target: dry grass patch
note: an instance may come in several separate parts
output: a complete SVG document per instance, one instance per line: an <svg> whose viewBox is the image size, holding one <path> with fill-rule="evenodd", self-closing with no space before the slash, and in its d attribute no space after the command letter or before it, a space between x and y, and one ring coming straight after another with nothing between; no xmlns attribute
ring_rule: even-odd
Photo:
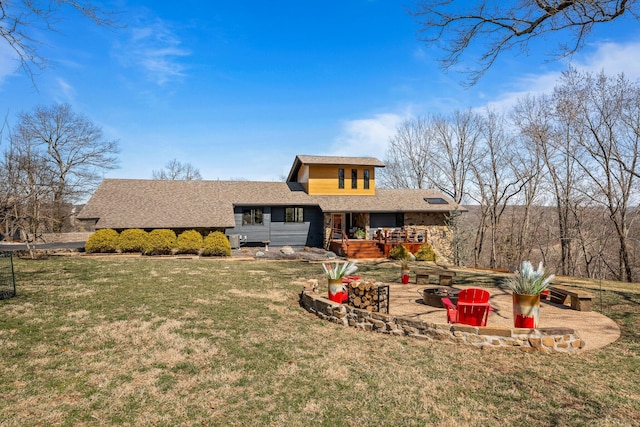
<svg viewBox="0 0 640 427"><path fill-rule="evenodd" d="M611 290L603 293L603 306L623 329L621 340L605 348L576 356L553 356L480 350L363 332L324 322L298 307L298 294L308 278L323 279L320 265L301 262L202 260L179 260L132 257L76 257L17 263L18 297L0 303L0 424L8 426L53 425L285 425L289 426L396 425L627 425L640 423L640 386L636 379L640 370L639 293ZM398 271L387 264L362 264L360 274L378 281L395 280ZM459 274L463 280L492 282L492 277Z"/></svg>

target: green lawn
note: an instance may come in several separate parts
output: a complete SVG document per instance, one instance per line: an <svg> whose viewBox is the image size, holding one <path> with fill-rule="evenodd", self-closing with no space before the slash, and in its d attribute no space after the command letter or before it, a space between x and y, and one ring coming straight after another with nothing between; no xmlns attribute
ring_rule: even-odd
<svg viewBox="0 0 640 427"><path fill-rule="evenodd" d="M322 278L320 265L300 262L211 260L105 257L57 257L44 260L15 260L18 296L0 303L0 426L58 425L277 425L290 426L515 425L640 425L640 285L604 292L602 309L622 326L620 341L599 350L572 356L488 350L367 333L324 322L299 308L298 295L305 278ZM361 265L359 275L387 281L398 274L386 264Z"/></svg>

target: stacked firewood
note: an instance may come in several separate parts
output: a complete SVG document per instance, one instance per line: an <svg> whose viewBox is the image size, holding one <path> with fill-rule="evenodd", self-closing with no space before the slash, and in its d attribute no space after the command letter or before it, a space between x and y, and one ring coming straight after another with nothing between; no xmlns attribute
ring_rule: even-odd
<svg viewBox="0 0 640 427"><path fill-rule="evenodd" d="M378 284L372 281L366 280L357 280L348 284L348 304L353 307L363 309L370 311L378 311L378 303L379 297L378 288Z"/></svg>

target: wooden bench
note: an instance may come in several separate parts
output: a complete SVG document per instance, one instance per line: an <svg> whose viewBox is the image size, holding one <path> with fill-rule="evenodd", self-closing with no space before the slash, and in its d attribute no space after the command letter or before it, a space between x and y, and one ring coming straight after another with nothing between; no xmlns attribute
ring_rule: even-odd
<svg viewBox="0 0 640 427"><path fill-rule="evenodd" d="M429 276L438 276L438 282L440 286L451 286L453 277L457 274L455 272L447 270L435 269L417 269L412 271L416 274L416 284L429 284Z"/></svg>
<svg viewBox="0 0 640 427"><path fill-rule="evenodd" d="M571 309L581 311L591 311L591 302L594 297L594 294L583 290L565 285L555 285L550 287L549 288L549 295L551 303L565 304L568 298L570 298Z"/></svg>

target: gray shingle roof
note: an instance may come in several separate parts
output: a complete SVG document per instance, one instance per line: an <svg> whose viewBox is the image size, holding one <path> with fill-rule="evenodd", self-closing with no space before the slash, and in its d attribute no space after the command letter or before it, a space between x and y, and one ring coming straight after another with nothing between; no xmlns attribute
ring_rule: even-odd
<svg viewBox="0 0 640 427"><path fill-rule="evenodd" d="M455 209L455 204L436 190L404 190L376 189L376 196L309 196L300 184L288 182L222 181L188 181L105 179L80 213L79 219L98 219L98 228L190 228L235 227L233 206L318 206L325 212L445 212ZM449 203L433 205L426 202L424 197L442 197Z"/></svg>

